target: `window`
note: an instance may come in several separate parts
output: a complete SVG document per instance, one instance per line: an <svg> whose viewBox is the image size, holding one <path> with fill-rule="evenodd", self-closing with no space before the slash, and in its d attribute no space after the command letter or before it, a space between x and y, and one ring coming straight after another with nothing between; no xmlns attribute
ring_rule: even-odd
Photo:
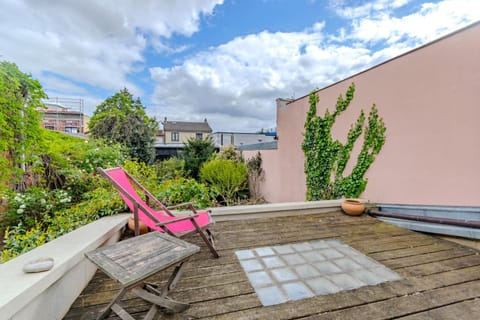
<svg viewBox="0 0 480 320"><path fill-rule="evenodd" d="M77 134L78 132L78 128L76 127L65 127L65 132L69 133L73 133Z"/></svg>
<svg viewBox="0 0 480 320"><path fill-rule="evenodd" d="M196 133L196 139L199 140L203 139L203 134L201 133Z"/></svg>
<svg viewBox="0 0 480 320"><path fill-rule="evenodd" d="M55 130L54 126L50 125L45 125L45 129L51 130Z"/></svg>
<svg viewBox="0 0 480 320"><path fill-rule="evenodd" d="M179 133L177 132L172 132L171 135L171 141L179 141Z"/></svg>

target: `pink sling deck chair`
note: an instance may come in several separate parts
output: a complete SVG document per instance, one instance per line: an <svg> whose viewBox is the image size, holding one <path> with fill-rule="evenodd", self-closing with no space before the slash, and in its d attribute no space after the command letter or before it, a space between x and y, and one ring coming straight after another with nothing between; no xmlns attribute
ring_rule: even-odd
<svg viewBox="0 0 480 320"><path fill-rule="evenodd" d="M215 247L213 235L208 228L213 222L209 212L205 211L200 212L195 209L192 203L185 203L168 207L163 204L122 168L120 167L105 169L99 167L97 170L103 176L112 183L134 215L135 231L135 235L139 235L139 220L141 221L151 229L166 233L179 238L191 233L198 232L201 237L205 242L215 258L219 257ZM176 216L169 210L181 207L188 207L192 213L187 216ZM144 194L146 200L143 200L135 190L134 186L141 190ZM151 200L161 211L154 210L150 205Z"/></svg>

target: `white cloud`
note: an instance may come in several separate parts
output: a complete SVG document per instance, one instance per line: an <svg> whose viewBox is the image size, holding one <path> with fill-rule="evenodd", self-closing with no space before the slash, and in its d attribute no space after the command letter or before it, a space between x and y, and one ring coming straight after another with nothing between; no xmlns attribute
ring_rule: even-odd
<svg viewBox="0 0 480 320"><path fill-rule="evenodd" d="M277 33L261 32L261 33L235 39L221 46L199 54L172 68L151 68L152 78L157 84L153 98L155 108L149 109L160 118L164 116L178 120L191 118L191 114L197 115L196 121L207 117L217 131L229 130L240 131L252 131L275 126L275 98L306 94L312 89L341 79L369 64L372 58L368 49L325 44L324 34L316 32L294 33Z"/></svg>
<svg viewBox="0 0 480 320"><path fill-rule="evenodd" d="M214 130L252 131L275 126L275 99L279 97L298 97L317 87L325 86L468 24L480 19L480 2L476 0L445 0L424 4L411 14L399 17L397 10L413 0L372 0L356 6L357 0L330 0L329 4L346 24L339 26L335 34L328 33L329 21L317 21L301 32L263 32L233 39L225 43L191 55L169 68L150 67L150 76L155 88L146 112L162 120L164 116L179 120L202 120L207 117ZM146 48L170 54L186 50L187 46L170 46L168 39L177 33L188 37L198 31L200 18L204 15L214 14L214 8L224 0L143 1L127 0L118 1L72 0L57 1L41 0L3 0L0 15L0 58L17 63L21 69L39 79L50 94L84 95L89 114L104 98L89 88L116 91L126 86L135 96L145 96L140 85L133 81L132 74L143 71L146 65ZM149 100L142 97L144 103Z"/></svg>
<svg viewBox="0 0 480 320"><path fill-rule="evenodd" d="M364 5L351 5L345 0L330 0L330 7L332 7L338 15L344 18L349 19L353 19L360 18L372 15L379 13L391 12L393 10L402 7L413 0L380 0L368 1ZM351 1L355 4L358 2L356 1Z"/></svg>
<svg viewBox="0 0 480 320"><path fill-rule="evenodd" d="M458 29L459 27L480 19L480 2L476 0L446 0L438 3L425 3L418 12L399 18L393 17L386 13L379 14L372 17L368 17L353 21L353 29L351 34L347 38L359 40L366 42L375 42L385 40L391 44L401 41L405 38L409 38L412 43L418 44L427 42Z"/></svg>
<svg viewBox="0 0 480 320"><path fill-rule="evenodd" d="M424 4L419 12L400 18L393 18L389 12L402 6L410 0L399 0L395 1L377 0L367 5L345 11L343 15L353 17L350 29L344 28L339 35L326 34L324 22L318 22L301 32L293 33L277 33L263 32L234 39L222 45L197 54L171 68L150 68L152 78L157 84L152 100L154 106L148 111L162 118L200 120L207 117L215 131L227 130L250 131L275 126L275 98L306 95L312 89L327 85L405 52L420 44L433 39L478 19L473 9L477 6L476 1L462 0L452 1L448 0L435 4Z"/></svg>
<svg viewBox="0 0 480 320"><path fill-rule="evenodd" d="M55 88L55 92L58 92L66 94L77 95L83 95L88 93L86 89L71 82L54 76L44 76L42 79L42 86L46 87L47 88Z"/></svg>
<svg viewBox="0 0 480 320"><path fill-rule="evenodd" d="M224 0L199 0L168 1L144 0L140 2L134 0L110 1L86 0L82 1L70 0L60 1L38 0L3 0L0 12L0 58L17 63L21 69L31 73L42 82L51 83L51 79L45 78L44 71L104 89L115 91L127 86L136 96L142 94L142 89L128 79L130 73L137 71L138 65L144 63L143 51L149 43L155 44L158 50L169 48L161 42L175 33L188 36L198 30L200 16L212 13L214 7Z"/></svg>

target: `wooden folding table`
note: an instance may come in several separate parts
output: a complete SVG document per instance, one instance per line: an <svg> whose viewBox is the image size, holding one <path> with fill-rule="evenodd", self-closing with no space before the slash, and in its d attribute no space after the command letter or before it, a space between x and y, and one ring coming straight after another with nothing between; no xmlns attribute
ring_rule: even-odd
<svg viewBox="0 0 480 320"><path fill-rule="evenodd" d="M160 307L165 308L173 312L181 312L189 308L188 304L169 299L167 295L175 286L182 273L182 268L187 260L195 253L199 251L200 247L160 232L152 232L122 241L113 245L99 248L86 254L87 258L95 264L110 277L121 284L122 288L120 290L97 319L103 319L109 315L112 310L123 320L135 320L119 303L121 297L130 289L135 295L153 304L144 319L153 319ZM155 273L176 265L166 284L161 288L142 282L147 278Z"/></svg>

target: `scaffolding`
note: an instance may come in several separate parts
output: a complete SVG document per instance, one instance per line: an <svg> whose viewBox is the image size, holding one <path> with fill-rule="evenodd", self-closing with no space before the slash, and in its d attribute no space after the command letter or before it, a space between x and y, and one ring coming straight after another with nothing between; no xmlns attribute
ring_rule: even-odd
<svg viewBox="0 0 480 320"><path fill-rule="evenodd" d="M43 99L42 101L43 103L49 105L47 104L57 105L62 107L71 112L78 112L83 114L84 112L84 100L81 98L71 98L59 97L55 97L53 98Z"/></svg>
<svg viewBox="0 0 480 320"><path fill-rule="evenodd" d="M80 98L72 98L56 97L43 100L42 101L48 109L40 110L43 113L42 126L50 130L60 131L73 134L86 134L86 124L88 120L88 117L84 115L84 100Z"/></svg>

